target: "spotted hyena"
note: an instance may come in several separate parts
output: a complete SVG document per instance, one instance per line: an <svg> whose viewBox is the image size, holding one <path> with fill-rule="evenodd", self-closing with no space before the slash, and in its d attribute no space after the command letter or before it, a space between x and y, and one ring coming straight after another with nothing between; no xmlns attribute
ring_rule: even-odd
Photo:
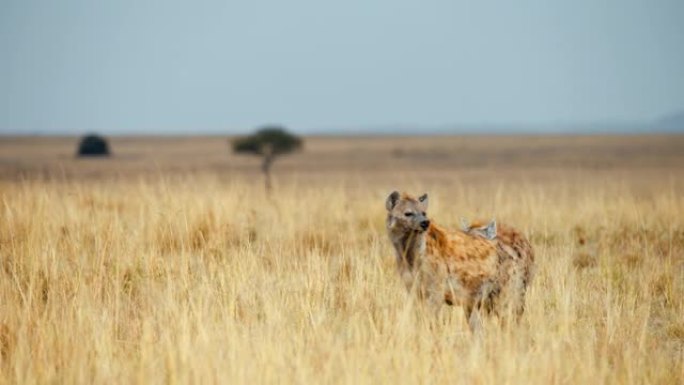
<svg viewBox="0 0 684 385"><path fill-rule="evenodd" d="M491 240L495 239L497 235L497 229L495 220L493 220L488 223L483 223L478 221L470 222L463 218L461 219L462 225L462 231L468 234L479 236L486 239Z"/></svg>
<svg viewBox="0 0 684 385"><path fill-rule="evenodd" d="M481 325L481 314L497 314L503 316L510 312L518 316L523 313L526 289L530 281L534 260L534 255L531 245L523 235L511 227L502 224L479 222L472 223L461 230L447 230L434 223L427 217L428 200L427 193L417 198L394 191L386 200L387 218L387 228L390 239L395 249L398 268L401 276L408 289L413 290L434 305L462 305L471 328L476 331Z"/></svg>

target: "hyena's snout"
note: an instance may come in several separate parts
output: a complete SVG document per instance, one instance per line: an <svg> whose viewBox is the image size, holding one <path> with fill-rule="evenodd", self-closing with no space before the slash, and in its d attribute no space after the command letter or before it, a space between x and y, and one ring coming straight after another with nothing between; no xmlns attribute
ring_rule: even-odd
<svg viewBox="0 0 684 385"><path fill-rule="evenodd" d="M420 222L420 226L423 230L427 230L430 224L430 221L427 219L425 219Z"/></svg>

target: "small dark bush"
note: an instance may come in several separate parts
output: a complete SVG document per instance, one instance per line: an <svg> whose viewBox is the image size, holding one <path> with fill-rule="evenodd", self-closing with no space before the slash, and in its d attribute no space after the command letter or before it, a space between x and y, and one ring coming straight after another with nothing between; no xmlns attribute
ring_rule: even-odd
<svg viewBox="0 0 684 385"><path fill-rule="evenodd" d="M97 135L92 134L86 136L82 138L80 143L78 147L77 155L80 157L93 156L109 156L110 152L108 144L106 140L102 137Z"/></svg>

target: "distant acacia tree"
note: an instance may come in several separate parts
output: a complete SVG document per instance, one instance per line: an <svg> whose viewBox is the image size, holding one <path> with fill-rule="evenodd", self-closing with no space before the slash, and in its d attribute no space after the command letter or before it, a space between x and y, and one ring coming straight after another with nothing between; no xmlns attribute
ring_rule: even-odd
<svg viewBox="0 0 684 385"><path fill-rule="evenodd" d="M265 126L251 135L235 139L232 142L233 151L236 153L251 154L263 157L261 169L265 177L265 184L267 192L271 190L271 166L277 157L299 150L302 146L303 142L301 138L288 132L284 127L278 126Z"/></svg>
<svg viewBox="0 0 684 385"><path fill-rule="evenodd" d="M77 156L81 157L90 156L110 156L110 151L108 143L105 138L95 134L90 134L83 137L80 142L77 151Z"/></svg>

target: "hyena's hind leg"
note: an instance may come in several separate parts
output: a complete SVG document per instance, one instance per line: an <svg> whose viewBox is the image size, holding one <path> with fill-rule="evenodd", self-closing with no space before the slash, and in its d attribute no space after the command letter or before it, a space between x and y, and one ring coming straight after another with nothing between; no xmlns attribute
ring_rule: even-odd
<svg viewBox="0 0 684 385"><path fill-rule="evenodd" d="M497 301L496 312L504 325L512 325L519 324L525 311L525 306L527 286L523 276L517 275L510 279Z"/></svg>

